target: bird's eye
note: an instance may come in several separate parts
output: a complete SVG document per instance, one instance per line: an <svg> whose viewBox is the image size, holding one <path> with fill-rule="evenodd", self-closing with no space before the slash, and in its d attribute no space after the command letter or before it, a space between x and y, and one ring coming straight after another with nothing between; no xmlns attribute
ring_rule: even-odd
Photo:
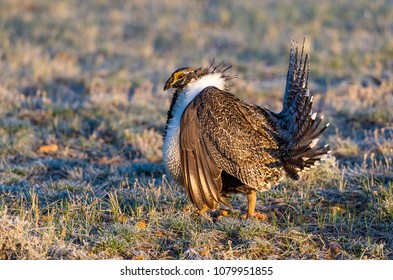
<svg viewBox="0 0 393 280"><path fill-rule="evenodd" d="M174 78L174 80L180 80L184 78L184 74L182 73L175 73Z"/></svg>

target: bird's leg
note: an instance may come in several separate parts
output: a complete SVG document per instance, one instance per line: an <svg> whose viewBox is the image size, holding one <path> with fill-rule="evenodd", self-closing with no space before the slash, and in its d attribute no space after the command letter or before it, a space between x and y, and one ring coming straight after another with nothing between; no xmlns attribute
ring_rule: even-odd
<svg viewBox="0 0 393 280"><path fill-rule="evenodd" d="M263 220L267 219L267 215L264 213L255 212L256 203L257 197L257 193L258 192L254 191L249 193L245 196L247 197L248 203L247 215L242 215L243 218L254 219Z"/></svg>
<svg viewBox="0 0 393 280"><path fill-rule="evenodd" d="M253 218L255 215L256 200L257 198L256 193L255 191L247 194L248 205L247 214L247 218Z"/></svg>

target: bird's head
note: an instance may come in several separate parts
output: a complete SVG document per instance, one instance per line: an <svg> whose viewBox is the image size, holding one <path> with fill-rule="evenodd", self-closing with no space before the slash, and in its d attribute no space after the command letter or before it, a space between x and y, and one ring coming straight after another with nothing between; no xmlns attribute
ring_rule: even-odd
<svg viewBox="0 0 393 280"><path fill-rule="evenodd" d="M210 75L214 76L219 79L225 84L224 88L228 89L230 85L226 82L236 77L233 75L228 75L225 73L230 67L229 67L222 63L216 66L213 65L214 61L209 67L205 68L185 67L177 69L165 83L164 90L170 89L172 88L177 90L175 91L182 91L189 84L206 76Z"/></svg>
<svg viewBox="0 0 393 280"><path fill-rule="evenodd" d="M165 84L164 89L165 90L173 88L174 89L180 89L180 90L186 87L188 83L189 83L195 80L201 76L203 74L201 73L202 69L201 68L185 67L178 69L174 72L172 74Z"/></svg>

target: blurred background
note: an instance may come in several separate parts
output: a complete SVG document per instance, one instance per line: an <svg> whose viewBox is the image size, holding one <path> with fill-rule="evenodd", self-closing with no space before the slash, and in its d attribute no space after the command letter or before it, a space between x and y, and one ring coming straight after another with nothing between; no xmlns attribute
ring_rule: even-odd
<svg viewBox="0 0 393 280"><path fill-rule="evenodd" d="M40 147L41 142L55 142L71 149L76 143L67 138L73 133L80 134L88 139L96 129L112 130L114 140L134 142L134 133L147 128L161 131L171 95L163 92L163 84L175 69L185 66L207 66L214 59L234 66L232 72L238 75L234 91L242 98L276 110L280 109L286 75L290 40L294 39L300 43L306 38L305 50L311 55L311 90L320 93L324 102L345 115L354 114L358 107L373 118L370 122L383 126L386 122L391 123L391 87L380 96L375 93L366 93L362 88L391 84L393 73L393 1L354 1L342 0L320 3L313 1L149 1L89 1L1 0L0 6L0 81L2 122L6 121L7 116L18 123L15 133L23 134L9 143L3 138L0 153L12 153L12 147L20 140L27 153ZM337 95L343 90L342 100L337 101ZM130 110L140 110L140 114L129 114ZM88 150L90 144L78 143ZM382 108L374 108L380 101ZM20 132L21 127L29 131ZM335 112L332 121L337 117Z"/></svg>
<svg viewBox="0 0 393 280"><path fill-rule="evenodd" d="M277 111L281 110L291 39L298 41L300 46L305 37L305 49L311 56L311 90L316 93L315 109L322 112L331 125L321 141L331 145L334 159L308 180L320 198L320 189L329 188L351 191L358 188L369 191L376 186L373 203L376 212L370 212L370 219L376 215L391 225L368 237L373 242L359 241L360 247L339 243L346 251L345 258L358 258L365 254L377 258L392 258L392 250L386 252L380 249L379 237L386 241L385 248L391 248L393 207L392 189L393 173L393 0L356 0L315 1L309 0L182 1L60 0L0 0L0 209L4 215L2 232L16 233L4 226L18 216L33 229L40 223L51 222L61 229L51 237L66 245L86 246L96 254L101 251L112 257L179 258L190 244L184 243L180 249L172 249L171 240L147 255L129 250L130 240L116 248L101 240L120 233L102 224L101 232L91 225L106 222L147 221L138 226L149 229L149 219L163 217L151 215L151 210L181 212L187 201L181 189L164 189L173 196L168 197L149 187L163 183L163 169L161 151L163 130L172 94L163 91L164 83L175 69L186 66L208 66L213 59L233 66L229 73L239 76L234 81L233 92L243 99ZM62 210L70 214L72 209L91 209L86 205L99 205L95 219L80 218L63 218ZM64 252L31 249L32 258L67 257ZM297 255L283 246L278 258L312 258L307 255ZM333 213L329 207L319 213L335 225L337 211ZM348 205L347 200L325 192L325 198ZM170 237L174 225L163 224L160 230ZM5 258L17 253L0 249L0 257ZM211 249L213 258L230 258ZM31 248L42 242L28 236ZM301 195L295 189L293 200L297 206ZM78 258L91 258L99 256L79 253ZM256 257L246 249L242 257ZM342 222L347 226L351 219L346 220L345 211ZM327 258L322 249L316 256ZM173 252L165 256L166 249Z"/></svg>

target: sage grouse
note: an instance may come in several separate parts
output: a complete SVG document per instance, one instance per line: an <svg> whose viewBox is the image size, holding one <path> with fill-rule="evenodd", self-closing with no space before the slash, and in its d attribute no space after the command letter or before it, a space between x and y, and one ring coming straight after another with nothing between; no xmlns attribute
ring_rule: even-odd
<svg viewBox="0 0 393 280"><path fill-rule="evenodd" d="M219 203L229 204L227 198L230 193L244 193L248 201L247 218L259 217L255 210L257 192L267 190L276 184L285 174L296 181L301 171L306 170L319 161L329 152L328 145L317 147L318 137L329 125L321 125L322 118L312 112L313 96L308 90L309 62L308 53L303 56L304 44L299 58L298 47L292 41L290 53L288 71L282 112L276 113L257 105L246 103L229 92L229 80L234 77L227 74L228 67L223 64L201 68L186 67L176 70L166 82L164 89L175 89L168 114L164 135L163 158L167 172L175 181L184 186L189 198L201 213L213 208Z"/></svg>

